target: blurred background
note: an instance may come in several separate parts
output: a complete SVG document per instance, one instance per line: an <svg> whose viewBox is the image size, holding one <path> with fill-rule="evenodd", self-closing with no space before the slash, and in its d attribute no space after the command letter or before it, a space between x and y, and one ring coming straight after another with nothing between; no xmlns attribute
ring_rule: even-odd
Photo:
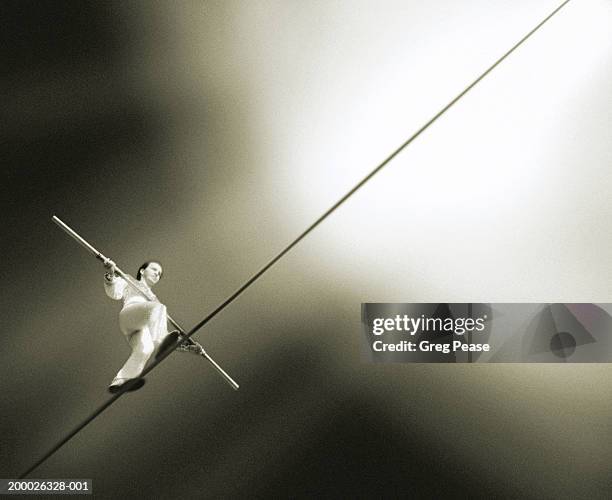
<svg viewBox="0 0 612 500"><path fill-rule="evenodd" d="M195 336L242 387L234 393L204 360L177 352L149 374L145 389L121 398L30 476L43 478L92 478L96 497L410 496L419 497L609 497L612 370L607 364L442 365L368 364L360 359L360 302L610 302L612 186L610 138L612 69L611 4L603 0L571 2L344 205ZM108 397L105 389L130 352L117 324L120 305L104 296L102 266L50 221L55 213L126 271L134 274L143 260L158 259L165 273L155 292L187 330L210 312L559 4L559 0L268 2L97 2L5 1L0 4L3 55L1 143L4 183L1 237L4 284L0 292L5 331L0 340L2 477L18 476Z"/></svg>

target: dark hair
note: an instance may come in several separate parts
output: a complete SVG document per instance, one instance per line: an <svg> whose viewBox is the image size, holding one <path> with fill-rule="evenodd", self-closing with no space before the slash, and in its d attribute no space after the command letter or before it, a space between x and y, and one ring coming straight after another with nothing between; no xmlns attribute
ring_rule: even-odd
<svg viewBox="0 0 612 500"><path fill-rule="evenodd" d="M160 274L160 280L163 274L163 268L159 262L157 261L147 261L140 266L137 273L136 278L138 280L140 280L142 276L142 271L146 269L150 264L154 263L159 264L162 269L161 273Z"/></svg>

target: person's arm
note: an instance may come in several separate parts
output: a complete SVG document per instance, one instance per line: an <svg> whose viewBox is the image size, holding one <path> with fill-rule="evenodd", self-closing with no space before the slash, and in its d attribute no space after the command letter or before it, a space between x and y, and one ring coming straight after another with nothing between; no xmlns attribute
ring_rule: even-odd
<svg viewBox="0 0 612 500"><path fill-rule="evenodd" d="M111 298L115 300L120 300L122 297L127 284L123 279L115 275L116 265L112 260L108 259L103 263L106 269L104 277L104 286L106 294Z"/></svg>

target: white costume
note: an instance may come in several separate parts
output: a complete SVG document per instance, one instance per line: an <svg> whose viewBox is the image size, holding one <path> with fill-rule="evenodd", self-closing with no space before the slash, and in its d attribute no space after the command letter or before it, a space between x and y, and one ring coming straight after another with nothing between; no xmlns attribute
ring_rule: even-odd
<svg viewBox="0 0 612 500"><path fill-rule="evenodd" d="M168 334L166 306L160 303L156 296L145 283L128 276L127 279L147 296L151 300L148 300L131 287L123 278L115 276L110 282L106 277L104 283L106 294L114 300L123 300L123 307L119 315L120 329L125 336L132 349L132 353L113 381L114 383L121 379L132 379L140 376L148 360L155 350Z"/></svg>

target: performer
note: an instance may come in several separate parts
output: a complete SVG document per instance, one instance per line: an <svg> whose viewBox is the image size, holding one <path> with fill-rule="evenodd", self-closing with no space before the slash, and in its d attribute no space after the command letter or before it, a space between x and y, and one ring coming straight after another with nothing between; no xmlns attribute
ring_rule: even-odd
<svg viewBox="0 0 612 500"><path fill-rule="evenodd" d="M120 328L131 348L132 352L125 364L119 371L109 387L111 393L117 393L126 382L133 380L128 390L136 390L144 385L144 379L139 378L146 364L157 347L159 351L178 339L178 332L174 331L169 334L167 327L168 322L166 306L161 304L151 289L160 280L163 271L160 263L155 261L146 262L140 266L135 280L131 275L123 275L144 294L139 293L122 278L115 275L116 264L111 259L105 259L104 264L107 271L104 277L104 287L107 295L114 300L123 300L123 307L119 315ZM200 355L200 348L195 345L190 345L185 342L176 349Z"/></svg>

